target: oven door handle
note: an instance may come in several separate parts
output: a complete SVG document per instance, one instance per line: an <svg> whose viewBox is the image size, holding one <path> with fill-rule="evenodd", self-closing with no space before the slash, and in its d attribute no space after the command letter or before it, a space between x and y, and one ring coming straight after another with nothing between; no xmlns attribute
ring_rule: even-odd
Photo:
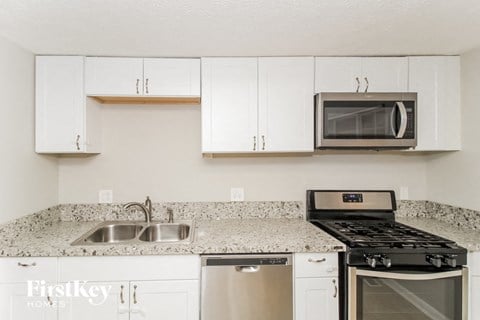
<svg viewBox="0 0 480 320"><path fill-rule="evenodd" d="M419 281L430 280L434 280L454 277L463 276L464 274L464 270L460 270L441 272L418 274L399 273L393 272L386 272L366 270L360 269L356 269L356 275L359 276L373 277L389 279L400 280L414 280Z"/></svg>
<svg viewBox="0 0 480 320"><path fill-rule="evenodd" d="M396 101L394 109L397 107L400 113L400 127L397 134L395 136L396 139L402 139L404 136L407 128L408 122L408 116L406 108L403 102L399 101Z"/></svg>

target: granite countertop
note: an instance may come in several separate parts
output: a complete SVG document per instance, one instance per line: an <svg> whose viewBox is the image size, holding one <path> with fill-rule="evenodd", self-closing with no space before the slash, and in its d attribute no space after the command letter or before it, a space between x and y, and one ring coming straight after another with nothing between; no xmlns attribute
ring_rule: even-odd
<svg viewBox="0 0 480 320"><path fill-rule="evenodd" d="M425 231L448 239L454 241L459 245L465 248L469 251L480 251L480 231L463 228L446 222L431 218L409 217L398 217L395 219L399 222Z"/></svg>
<svg viewBox="0 0 480 320"><path fill-rule="evenodd" d="M292 252L336 252L345 250L344 244L302 219L264 218L266 219L242 219L198 220L194 221L193 241L189 243L170 243L156 244L150 243L129 245L125 244L71 246L72 242L100 223L99 221L77 222L57 221L39 228L35 228L19 234L0 233L0 256L7 257L36 256L53 257L76 256L113 256L179 254L209 254L232 253L269 253Z"/></svg>

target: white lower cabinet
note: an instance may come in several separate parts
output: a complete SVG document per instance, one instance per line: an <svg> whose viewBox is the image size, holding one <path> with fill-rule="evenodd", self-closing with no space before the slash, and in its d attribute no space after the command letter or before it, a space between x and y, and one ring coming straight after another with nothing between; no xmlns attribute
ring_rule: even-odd
<svg viewBox="0 0 480 320"><path fill-rule="evenodd" d="M194 320L199 318L199 281L195 280L186 280L182 281L153 281L131 282L130 287L131 296L130 303L130 320L139 320L143 319L150 320L158 319L167 320Z"/></svg>
<svg viewBox="0 0 480 320"><path fill-rule="evenodd" d="M101 292L96 298L78 297L71 297L63 299L59 299L59 320L76 320L91 319L114 320L129 320L129 282L91 282L84 286L86 292L98 292L102 289L109 293L105 295Z"/></svg>
<svg viewBox="0 0 480 320"><path fill-rule="evenodd" d="M332 277L330 278L300 278L296 279L295 290L295 299L296 320L338 320L338 281L336 277Z"/></svg>
<svg viewBox="0 0 480 320"><path fill-rule="evenodd" d="M469 302L470 308L470 320L480 320L480 252L475 252L468 255L468 262L470 277L470 286L469 290L470 294L470 298Z"/></svg>
<svg viewBox="0 0 480 320"><path fill-rule="evenodd" d="M49 297L29 297L27 285L26 283L17 283L13 284L0 284L0 319L5 320L53 320L57 319L57 310L56 303Z"/></svg>
<svg viewBox="0 0 480 320"><path fill-rule="evenodd" d="M328 253L322 254L318 253L308 254L303 253L295 255L295 320L339 320L339 298L338 275L338 255L335 253Z"/></svg>

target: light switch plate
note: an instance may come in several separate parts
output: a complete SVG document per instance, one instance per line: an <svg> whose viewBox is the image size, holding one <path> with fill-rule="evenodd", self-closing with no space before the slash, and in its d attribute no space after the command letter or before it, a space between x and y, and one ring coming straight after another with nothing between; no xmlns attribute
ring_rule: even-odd
<svg viewBox="0 0 480 320"><path fill-rule="evenodd" d="M100 190L99 193L99 203L105 204L109 204L113 203L113 190Z"/></svg>
<svg viewBox="0 0 480 320"><path fill-rule="evenodd" d="M237 202L242 201L244 201L244 188L240 187L232 187L231 190L231 201Z"/></svg>

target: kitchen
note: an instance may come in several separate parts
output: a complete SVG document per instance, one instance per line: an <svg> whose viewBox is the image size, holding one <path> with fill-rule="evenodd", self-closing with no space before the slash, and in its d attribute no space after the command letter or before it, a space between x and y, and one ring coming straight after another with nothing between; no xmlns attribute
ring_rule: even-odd
<svg viewBox="0 0 480 320"><path fill-rule="evenodd" d="M2 155L0 194L1 249L0 268L1 319L201 319L380 319L384 318L415 319L413 315L397 310L349 313L348 290L341 263L349 252L346 243L307 220L325 204L307 201L307 190L341 190L347 201L358 201L368 190L395 190L394 198L384 194L385 212L394 212L397 221L453 241L466 250L452 268L446 252L439 258L441 267L432 274L468 269L467 284L454 284L452 309L444 311L428 299L406 302L408 309L423 310L419 319L477 319L480 284L480 249L478 184L480 173L476 123L480 60L478 5L475 1L378 2L295 1L244 3L149 1L141 7L134 0L119 4L53 1L41 6L32 1L5 1L0 4L0 78L3 115L0 119ZM416 93L416 148L404 149L386 146L322 148L316 135L326 128L319 119L322 93L338 92L362 99L373 93ZM244 275L261 276L257 269L290 267L290 282L262 296L267 301L282 291L283 310L276 301L260 304L261 311L252 308L253 315L245 315L243 288L231 292L223 287L216 292L229 292L234 298L224 303L218 294L211 303L207 294L208 257L239 258L245 254L249 260L236 262ZM79 281L111 287L105 303L92 307L85 297L28 297L28 281L43 280L52 286ZM400 103L378 116L384 137L400 134L402 118ZM128 226L117 229L133 233L133 240L105 243L89 243L106 236L95 231L110 221ZM390 305L386 297L394 295L390 279L368 280L371 288L391 289L363 309ZM382 255L364 256L377 266L370 270L392 272ZM37 309L27 306L30 300L48 302ZM206 311L224 305L215 318ZM143 204L124 209L124 204L134 201ZM392 102L408 102L404 95ZM151 199L152 209L145 203L146 195Z"/></svg>

